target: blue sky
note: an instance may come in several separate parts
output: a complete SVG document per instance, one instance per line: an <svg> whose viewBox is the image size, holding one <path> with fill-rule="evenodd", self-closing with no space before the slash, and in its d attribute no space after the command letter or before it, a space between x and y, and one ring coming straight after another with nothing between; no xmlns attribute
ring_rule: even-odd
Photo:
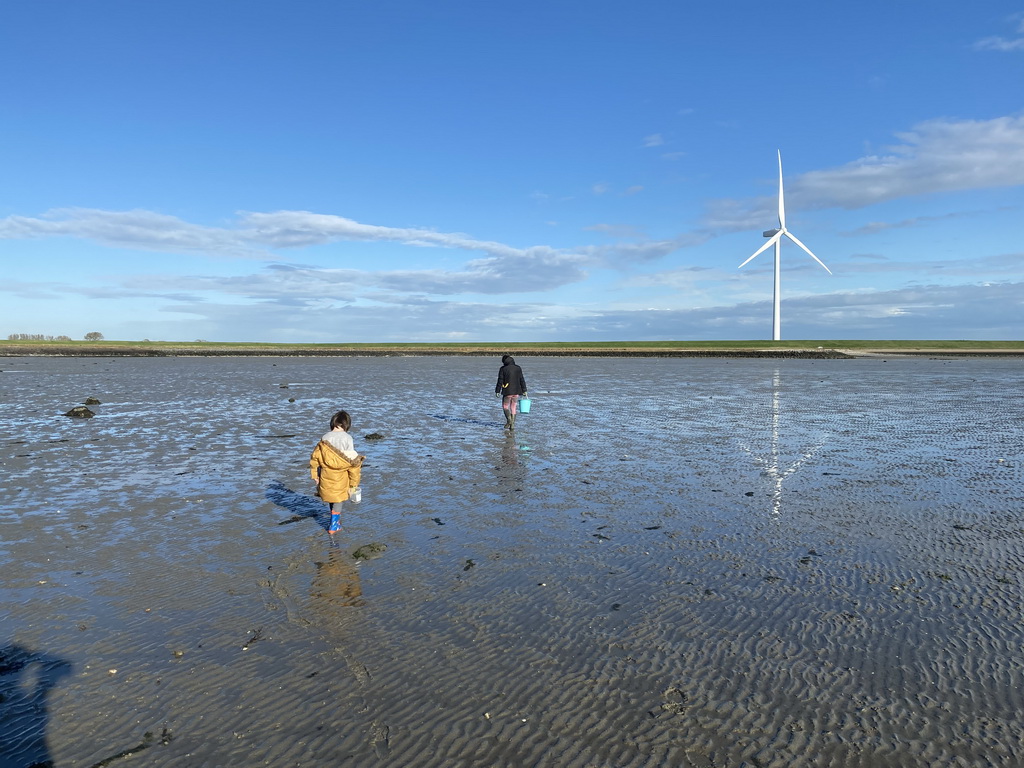
<svg viewBox="0 0 1024 768"><path fill-rule="evenodd" d="M737 269L776 224L777 150L783 154L788 227L832 270L832 276L787 241L782 248L782 339L1021 339L1024 293L1024 2L868 1L859 3L611 0L545 2L277 0L220 1L54 0L8 5L0 38L0 263L0 338L14 332L80 337L93 330L113 339L309 342L771 339L772 253Z"/></svg>

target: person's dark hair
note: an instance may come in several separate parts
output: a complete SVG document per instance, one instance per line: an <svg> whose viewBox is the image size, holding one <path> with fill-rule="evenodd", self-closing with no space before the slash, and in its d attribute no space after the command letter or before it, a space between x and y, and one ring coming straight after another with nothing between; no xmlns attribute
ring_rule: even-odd
<svg viewBox="0 0 1024 768"><path fill-rule="evenodd" d="M347 432L351 428L351 419L349 413L343 410L340 410L331 417L330 426L332 430L338 427L340 427Z"/></svg>

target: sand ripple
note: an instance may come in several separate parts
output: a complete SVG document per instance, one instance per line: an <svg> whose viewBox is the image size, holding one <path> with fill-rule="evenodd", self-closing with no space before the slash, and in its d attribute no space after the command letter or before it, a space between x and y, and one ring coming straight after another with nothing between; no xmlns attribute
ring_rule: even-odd
<svg viewBox="0 0 1024 768"><path fill-rule="evenodd" d="M1024 550L1021 417L1019 360L864 360L848 361L523 359L535 405L512 439L501 432L491 370L475 359L18 360L4 363L23 372L4 378L0 552L19 567L0 570L4 636L0 656L0 765L180 765L595 766L1017 766L1023 763L1021 627ZM341 405L354 412L357 446L368 455L362 505L346 509L343 533L331 541L304 466L327 416ZM96 418L80 423L59 415L89 395L101 399ZM357 563L351 553L370 541L387 545L379 558Z"/></svg>

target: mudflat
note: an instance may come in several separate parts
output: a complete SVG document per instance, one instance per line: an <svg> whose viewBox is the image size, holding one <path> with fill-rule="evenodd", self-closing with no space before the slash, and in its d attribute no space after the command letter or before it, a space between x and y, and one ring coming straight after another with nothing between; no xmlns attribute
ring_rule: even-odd
<svg viewBox="0 0 1024 768"><path fill-rule="evenodd" d="M499 360L474 357L315 358L7 358L0 361L0 547L6 567L0 570L0 765L310 766L1016 766L1024 763L1022 624L1024 569L1022 359L635 359L520 356L534 405L507 435L493 391ZM356 448L366 455L362 504L345 506L342 533L331 537L307 469L309 453L339 408L351 411ZM92 419L62 415L92 397Z"/></svg>

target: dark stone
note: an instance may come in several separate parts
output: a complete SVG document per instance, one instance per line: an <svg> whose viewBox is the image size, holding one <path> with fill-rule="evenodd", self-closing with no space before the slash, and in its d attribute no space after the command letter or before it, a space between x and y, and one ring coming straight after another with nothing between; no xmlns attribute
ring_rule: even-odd
<svg viewBox="0 0 1024 768"><path fill-rule="evenodd" d="M101 401L93 397L89 397L84 401L84 405L88 406L97 405L102 405Z"/></svg>
<svg viewBox="0 0 1024 768"><path fill-rule="evenodd" d="M353 552L353 557L358 560L369 560L381 556L387 548L385 544L375 542L369 544L363 545Z"/></svg>
<svg viewBox="0 0 1024 768"><path fill-rule="evenodd" d="M376 432L365 435L364 438L366 440L382 440L386 437L383 434Z"/></svg>
<svg viewBox="0 0 1024 768"><path fill-rule="evenodd" d="M76 406L63 415L73 418L91 418L96 414L85 406Z"/></svg>

